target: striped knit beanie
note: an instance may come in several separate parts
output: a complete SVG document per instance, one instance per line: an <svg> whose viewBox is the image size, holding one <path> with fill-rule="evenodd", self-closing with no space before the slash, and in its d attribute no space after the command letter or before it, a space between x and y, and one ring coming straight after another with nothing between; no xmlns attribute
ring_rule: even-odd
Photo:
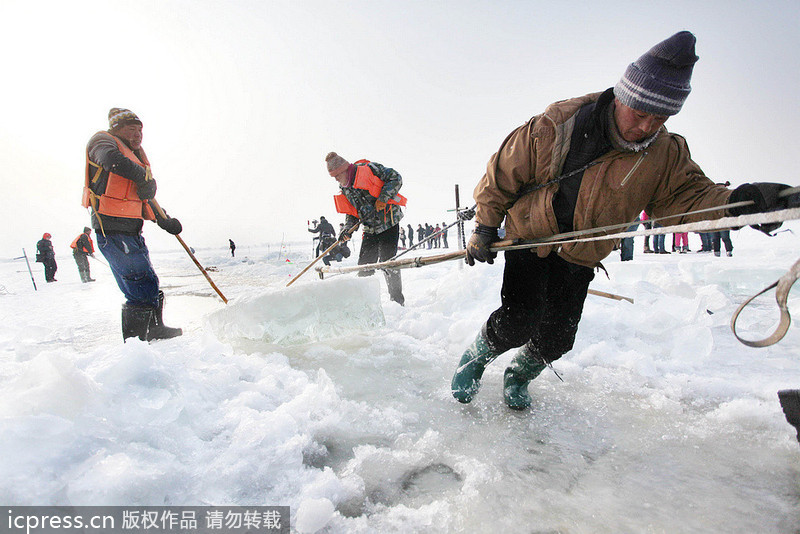
<svg viewBox="0 0 800 534"><path fill-rule="evenodd" d="M699 59L695 52L696 37L690 31L681 31L656 45L629 66L621 79L614 88L614 94L621 103L637 110L655 115L670 116L677 114L691 91L690 80L695 62Z"/></svg>
<svg viewBox="0 0 800 534"><path fill-rule="evenodd" d="M130 123L137 123L142 126L141 121L135 113L127 109L121 108L112 108L109 112L108 116L109 124L109 128L113 130L113 129L124 126Z"/></svg>
<svg viewBox="0 0 800 534"><path fill-rule="evenodd" d="M327 165L327 169L329 173L332 177L335 177L344 171L349 167L350 163L336 153L335 152L331 152L326 155L325 161Z"/></svg>

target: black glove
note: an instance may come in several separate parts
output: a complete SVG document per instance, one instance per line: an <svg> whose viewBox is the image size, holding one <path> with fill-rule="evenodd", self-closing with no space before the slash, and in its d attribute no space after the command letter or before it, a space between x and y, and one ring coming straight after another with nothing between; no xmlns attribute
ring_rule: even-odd
<svg viewBox="0 0 800 534"><path fill-rule="evenodd" d="M172 235L176 235L180 234L182 230L182 226L179 220L175 218L169 218L163 219L159 218L157 221L158 226L165 230Z"/></svg>
<svg viewBox="0 0 800 534"><path fill-rule="evenodd" d="M169 233L173 235L177 235L181 233L182 229L182 225L178 219L169 217L165 210L164 213L164 218L160 215L159 211L154 209L154 212L156 216L156 221L159 227L163 229Z"/></svg>
<svg viewBox="0 0 800 534"><path fill-rule="evenodd" d="M479 223L471 236L467 245L465 261L468 265L473 266L476 260L480 262L486 262L492 265L497 253L489 250L489 245L499 239L497 228L483 225Z"/></svg>
<svg viewBox="0 0 800 534"><path fill-rule="evenodd" d="M753 204L728 209L731 215L736 216L780 210L800 205L799 194L788 195L782 198L778 196L780 192L790 187L786 184L772 183L752 183L739 186L732 193L729 199L729 203L733 203L751 200ZM754 228L768 234L780 227L782 223L777 222L751 226Z"/></svg>
<svg viewBox="0 0 800 534"><path fill-rule="evenodd" d="M153 199L156 195L157 185L155 180L151 178L142 182L137 183L137 193L140 199L145 200Z"/></svg>

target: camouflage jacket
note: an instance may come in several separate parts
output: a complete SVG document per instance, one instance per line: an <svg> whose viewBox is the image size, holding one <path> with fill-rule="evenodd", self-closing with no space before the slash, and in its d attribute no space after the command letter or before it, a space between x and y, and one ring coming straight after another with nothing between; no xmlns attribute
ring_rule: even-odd
<svg viewBox="0 0 800 534"><path fill-rule="evenodd" d="M372 196L367 190L350 187L341 187L342 192L350 203L355 207L359 216L346 215L345 228L350 229L360 220L364 233L375 234L381 233L398 224L403 215L400 205L387 204L384 210L379 211L374 207L377 200L386 202L397 195L402 186L402 177L397 171L374 162L367 163L375 175L385 183L378 197Z"/></svg>

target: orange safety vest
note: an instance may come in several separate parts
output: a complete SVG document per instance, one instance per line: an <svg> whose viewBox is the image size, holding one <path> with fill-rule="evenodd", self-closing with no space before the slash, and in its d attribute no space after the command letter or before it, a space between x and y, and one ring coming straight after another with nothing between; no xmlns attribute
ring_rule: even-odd
<svg viewBox="0 0 800 534"><path fill-rule="evenodd" d="M77 243L80 238L86 234L81 234L75 238L72 243L71 246L72 249L77 249ZM90 249L92 249L87 253L91 254L94 253L94 245L92 239L87 234L87 238L89 242Z"/></svg>
<svg viewBox="0 0 800 534"><path fill-rule="evenodd" d="M355 162L356 168L356 172L353 187L360 189L367 190L371 196L378 198L385 183L385 182L376 176L368 165L369 160L363 159ZM338 213L347 214L359 217L357 210L347 198L344 194L334 195L335 208ZM395 197L387 201L387 204L393 204L406 207L407 199L398 193Z"/></svg>
<svg viewBox="0 0 800 534"><path fill-rule="evenodd" d="M138 197L136 183L113 172L109 172L105 191L100 194L95 193L91 188L99 179L104 169L99 165L91 161L87 150L86 161L85 184L83 191L82 203L83 207L90 207L99 214L117 217L155 220L155 216L149 204ZM143 150L140 150L141 159L121 140L112 135L119 149L125 157L146 168L149 176L150 172L149 162Z"/></svg>

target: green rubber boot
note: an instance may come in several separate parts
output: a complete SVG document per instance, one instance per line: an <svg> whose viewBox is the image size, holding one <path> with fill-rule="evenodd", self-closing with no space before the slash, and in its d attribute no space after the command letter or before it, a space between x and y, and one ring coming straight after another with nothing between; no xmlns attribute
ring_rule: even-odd
<svg viewBox="0 0 800 534"><path fill-rule="evenodd" d="M496 359L500 352L492 348L487 340L484 326L473 342L463 354L451 383L451 390L454 397L461 403L470 403L480 388L480 380L487 365Z"/></svg>
<svg viewBox="0 0 800 534"><path fill-rule="evenodd" d="M529 348L526 343L517 353L512 360L511 365L504 371L504 400L509 408L517 410L522 410L528 408L531 404L531 398L527 389L530 382L539 375L546 366L543 360Z"/></svg>

